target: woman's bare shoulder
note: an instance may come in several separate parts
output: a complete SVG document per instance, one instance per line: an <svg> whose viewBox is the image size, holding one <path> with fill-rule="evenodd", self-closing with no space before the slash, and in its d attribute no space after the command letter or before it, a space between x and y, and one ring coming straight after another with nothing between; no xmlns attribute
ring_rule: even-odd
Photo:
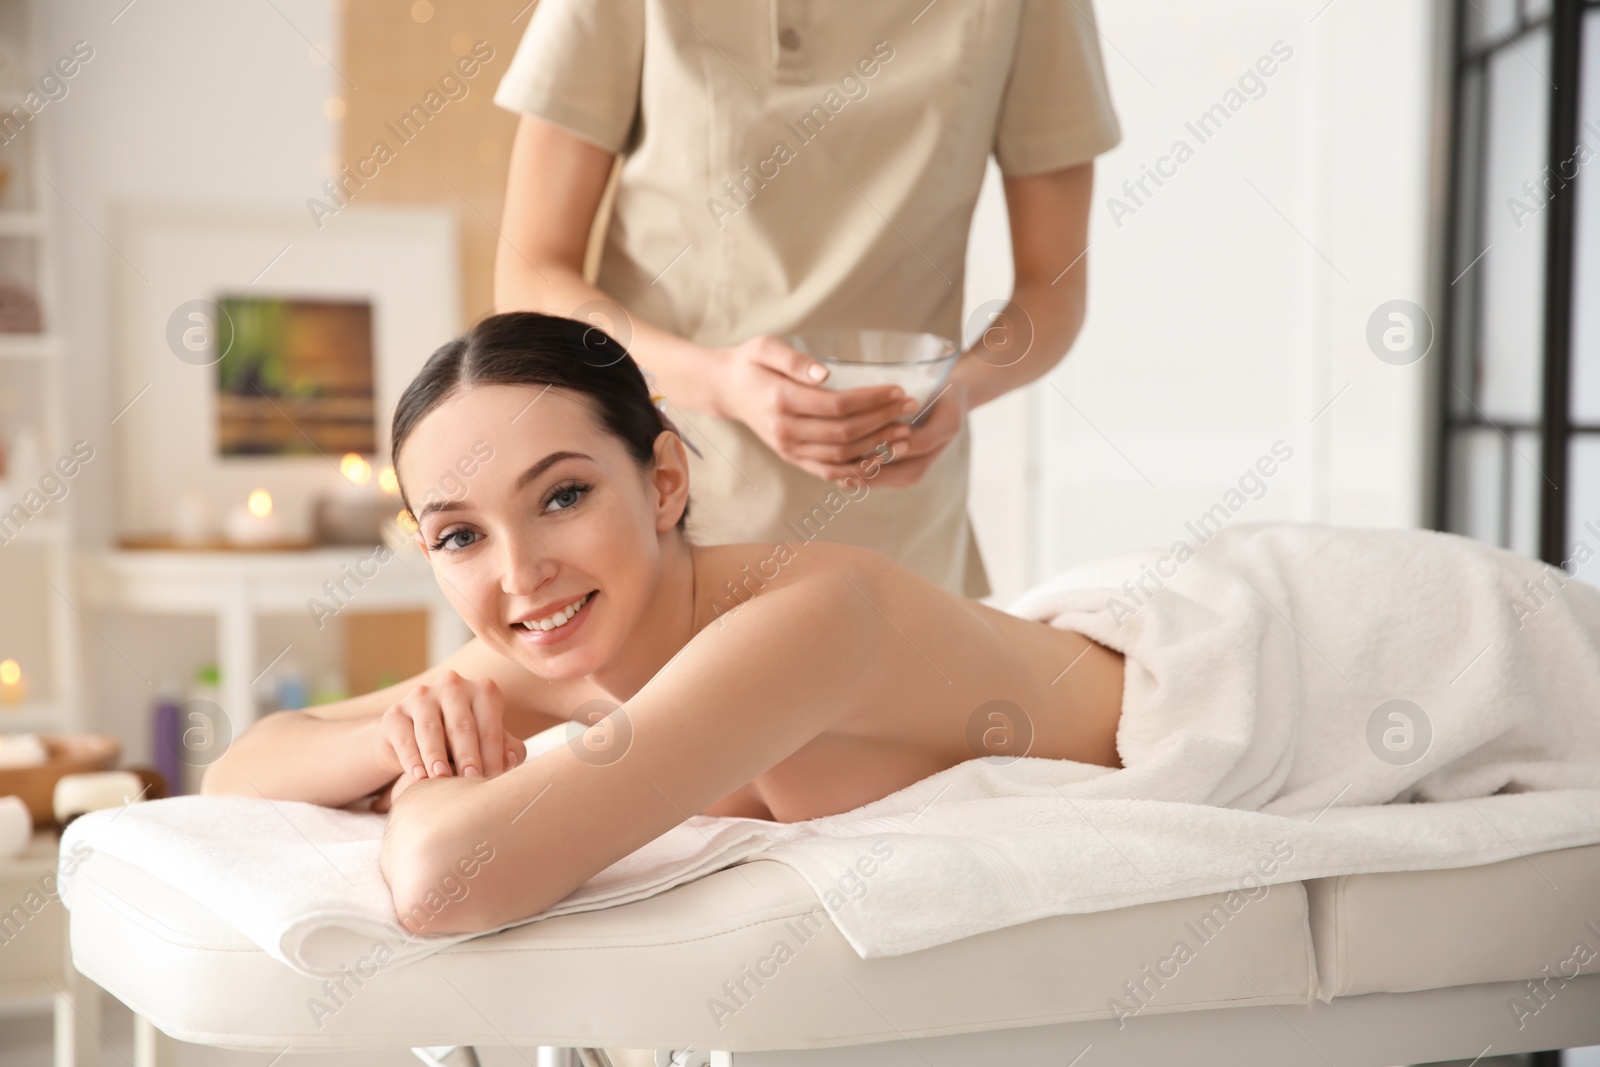
<svg viewBox="0 0 1600 1067"><path fill-rule="evenodd" d="M753 602L761 595L781 589L793 591L781 599L789 602L812 593L824 595L823 590L837 590L892 580L898 573L910 574L883 554L867 548L842 543L791 541L767 543L740 543L699 547L701 596L706 600L706 617L714 618Z"/></svg>

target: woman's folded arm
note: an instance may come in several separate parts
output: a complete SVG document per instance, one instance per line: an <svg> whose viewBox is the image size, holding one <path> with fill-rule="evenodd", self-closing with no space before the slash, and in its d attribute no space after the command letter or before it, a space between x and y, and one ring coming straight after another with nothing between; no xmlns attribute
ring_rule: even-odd
<svg viewBox="0 0 1600 1067"><path fill-rule="evenodd" d="M275 712L250 725L204 773L200 793L260 796L343 808L392 784L400 773L399 761L382 731L381 716L420 685L432 685L449 669L466 678L493 678L506 698L506 731L522 738L559 721L531 706L541 683L524 667L508 660L474 637L442 662L405 681L354 698L297 711Z"/></svg>
<svg viewBox="0 0 1600 1067"><path fill-rule="evenodd" d="M762 774L849 714L848 681L872 669L873 648L883 635L860 597L871 597L876 581L870 569L843 562L825 573L756 595L721 625L709 625L627 702L588 732L607 734L610 743L591 747L576 738L492 779L421 780L395 802L380 861L403 923L418 933L478 932L534 915L557 903L600 871ZM464 878L463 864L476 871Z"/></svg>
<svg viewBox="0 0 1600 1067"><path fill-rule="evenodd" d="M380 730L380 717L387 703L370 711L363 697L339 705L355 705L363 713L325 717L306 711L283 711L270 714L250 726L204 774L200 791L204 794L238 795L300 801L341 808L381 789L399 775L399 765Z"/></svg>

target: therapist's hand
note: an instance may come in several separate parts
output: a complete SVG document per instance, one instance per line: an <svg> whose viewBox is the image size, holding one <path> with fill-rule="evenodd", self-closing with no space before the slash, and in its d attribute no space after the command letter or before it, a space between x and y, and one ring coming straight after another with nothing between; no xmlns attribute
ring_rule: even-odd
<svg viewBox="0 0 1600 1067"><path fill-rule="evenodd" d="M849 476L863 477L858 460L886 441L898 449L915 436L909 428L893 421L917 409L897 386L877 386L837 391L818 386L813 367L826 371L826 366L770 335L759 335L730 348L711 349L715 357L715 391L722 414L744 423L781 458L819 478L837 481Z"/></svg>
<svg viewBox="0 0 1600 1067"><path fill-rule="evenodd" d="M872 484L905 487L916 483L960 431L970 409L968 388L964 380L951 377L930 407L914 420L910 437L892 448L893 462L884 463L868 479Z"/></svg>

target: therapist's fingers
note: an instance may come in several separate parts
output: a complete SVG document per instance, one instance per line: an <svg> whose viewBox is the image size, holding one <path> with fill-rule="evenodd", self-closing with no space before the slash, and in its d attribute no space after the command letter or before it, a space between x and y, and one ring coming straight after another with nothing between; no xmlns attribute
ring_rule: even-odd
<svg viewBox="0 0 1600 1067"><path fill-rule="evenodd" d="M442 766L430 761L429 768L431 777L448 776L454 773L466 776L482 776L484 764L479 745L478 729L474 713L474 687L452 670L446 670L435 684L453 764L448 760Z"/></svg>
<svg viewBox="0 0 1600 1067"><path fill-rule="evenodd" d="M866 454L844 463L810 460L791 460L795 465L820 478L838 483L845 483L849 480L881 486L906 487L917 483L948 444L948 439L930 445L918 456L907 455L907 441L896 441L882 447L874 447Z"/></svg>
<svg viewBox="0 0 1600 1067"><path fill-rule="evenodd" d="M478 747L483 761L480 769L484 777L496 777L507 768L507 744L503 729L504 697L491 677L476 684L473 699L473 712L476 723Z"/></svg>
<svg viewBox="0 0 1600 1067"><path fill-rule="evenodd" d="M833 390L786 380L776 382L773 404L779 415L798 415L833 418L867 413L879 408L905 404L905 393L900 387L891 385L868 386L845 390Z"/></svg>
<svg viewBox="0 0 1600 1067"><path fill-rule="evenodd" d="M916 410L917 402L909 398L900 398L888 403L876 405L853 414L838 416L816 416L800 414L779 414L778 423L791 431L796 439L810 442L836 444L850 443L873 434L899 428L909 428L909 424L896 421Z"/></svg>
<svg viewBox="0 0 1600 1067"><path fill-rule="evenodd" d="M780 454L792 461L805 459L838 465L851 464L865 458L881 445L903 446L909 439L911 431L902 425L894 425L841 444L801 441L794 441L785 446Z"/></svg>
<svg viewBox="0 0 1600 1067"><path fill-rule="evenodd" d="M945 425L925 425L918 427L912 427L911 432L907 438L894 444L895 463L908 461L942 449L956 435Z"/></svg>
<svg viewBox="0 0 1600 1067"><path fill-rule="evenodd" d="M825 381L830 372L825 364L799 351L788 344L771 335L760 335L749 339L738 346L737 351L751 362L767 368L796 382L812 385Z"/></svg>
<svg viewBox="0 0 1600 1067"><path fill-rule="evenodd" d="M906 462L932 453L936 454L960 433L963 424L962 405L941 399L935 401L929 408L908 424L912 431L908 438L894 445L895 463Z"/></svg>
<svg viewBox="0 0 1600 1067"><path fill-rule="evenodd" d="M882 438L869 438L856 445L848 446L797 446L782 455L788 462L799 464L809 463L819 465L825 469L826 473L812 471L820 476L835 480L850 473L862 478L861 467L872 459L873 452L881 444L903 445L906 439L899 437L886 441Z"/></svg>
<svg viewBox="0 0 1600 1067"><path fill-rule="evenodd" d="M835 418L794 415L779 415L773 422L773 435L780 448L806 445L852 446L864 443L863 447L840 453L837 458L843 459L860 454L878 441L908 436L912 429L908 424L896 421L909 412L899 403L875 407L857 415Z"/></svg>

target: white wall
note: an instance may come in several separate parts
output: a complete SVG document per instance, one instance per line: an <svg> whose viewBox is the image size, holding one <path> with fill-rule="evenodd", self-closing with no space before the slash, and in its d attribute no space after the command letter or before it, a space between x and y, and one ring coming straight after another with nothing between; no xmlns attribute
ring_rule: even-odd
<svg viewBox="0 0 1600 1067"><path fill-rule="evenodd" d="M66 419L69 438L94 442L98 456L76 477L71 500L79 545L91 548L113 544L115 491L112 418L133 396L117 393L113 325L116 285L142 285L137 269L111 243L116 205L132 201L282 205L299 207L321 187L338 128L322 112L338 75L312 57L311 42L338 61L337 19L332 0L275 0L271 3L215 3L204 0L96 0L82 3L34 3L40 53L51 60L82 39L94 48L94 57L71 82L68 96L50 104L27 134L46 134L56 187L54 206L67 346ZM82 626L89 726L119 736L129 761L148 760L147 711L154 694L145 680L185 679L208 655L213 630L203 619L158 619L95 615L94 627ZM304 657L310 671L338 663L338 646L304 639L302 620L270 620L260 636L268 657L290 640L321 655Z"/></svg>
<svg viewBox="0 0 1600 1067"><path fill-rule="evenodd" d="M1366 345L1366 321L1378 305L1399 297L1426 306L1432 6L1367 0L1246 2L1239 0L1098 0L1101 43L1124 141L1098 162L1089 260L1089 318L1077 346L1049 378L977 412L972 512L999 603L1056 568L1146 545L1168 546L1278 439L1293 449L1293 458L1268 480L1265 495L1242 506L1231 521L1291 519L1388 526L1420 525L1424 510L1424 390L1428 361L1398 367L1379 361ZM1011 279L1001 193L991 167L969 254L967 307L1007 294ZM1293 53L1204 144L1186 128L1280 40ZM1121 190L1182 138L1195 152L1140 205ZM1111 196L1136 209L1116 220Z"/></svg>
<svg viewBox="0 0 1600 1067"><path fill-rule="evenodd" d="M42 54L54 58L82 39L94 48L94 57L71 83L70 94L41 113L40 126L50 140L64 302L69 310L62 324L69 348L68 421L74 435L97 443L110 440L110 420L129 399L107 388L115 379L112 328L115 283L141 284L137 263L129 263L110 242L116 205L134 200L172 203L294 205L319 192L327 160L335 150L337 128L322 112L337 76L329 66L312 60L309 38L337 61L337 21L331 0L276 0L271 4L219 4L196 0L162 0L158 3L97 0L92 3L36 3ZM74 511L81 545L108 545L114 540L112 467L110 463L86 466Z"/></svg>

